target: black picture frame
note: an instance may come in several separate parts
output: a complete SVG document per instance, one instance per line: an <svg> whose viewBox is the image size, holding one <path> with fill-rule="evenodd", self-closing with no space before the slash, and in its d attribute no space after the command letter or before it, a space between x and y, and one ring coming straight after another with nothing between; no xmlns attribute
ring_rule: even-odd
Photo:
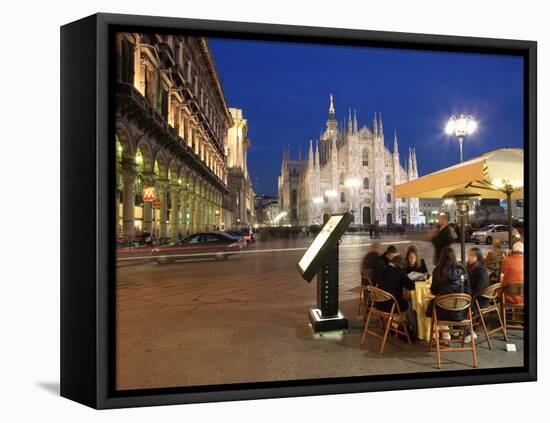
<svg viewBox="0 0 550 423"><path fill-rule="evenodd" d="M97 409L328 394L533 381L537 378L537 322L536 318L537 278L536 268L537 234L536 160L537 120L537 42L511 40L263 24L112 14L96 14L61 27L61 363L61 395ZM247 39L298 41L312 43L356 45L441 51L476 52L521 56L524 60L524 133L526 160L525 183L527 198L525 202L526 264L526 281L527 327L524 340L525 350L524 367L375 376L180 388L167 388L127 391L114 391L114 294L114 216L113 197L114 159L111 147L114 136L113 92L110 88L114 66L111 54L113 33L120 30L196 34Z"/></svg>

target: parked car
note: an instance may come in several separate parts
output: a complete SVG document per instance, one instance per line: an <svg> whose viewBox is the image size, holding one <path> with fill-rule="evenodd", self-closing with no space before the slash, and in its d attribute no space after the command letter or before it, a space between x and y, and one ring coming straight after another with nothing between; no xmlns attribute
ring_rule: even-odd
<svg viewBox="0 0 550 423"><path fill-rule="evenodd" d="M225 233L218 232L216 233L200 233L194 234L172 245L156 247L151 250L151 260L160 264L164 264L171 263L177 260L181 260L197 258L212 258L219 261L226 260L229 256L238 252L245 246L244 241Z"/></svg>
<svg viewBox="0 0 550 423"><path fill-rule="evenodd" d="M492 244L493 240L497 239L504 243L508 241L508 225L496 225L492 224L472 233L471 237L471 241L477 244L484 243L488 245ZM519 238L519 233L514 227L512 230L512 234L514 238Z"/></svg>

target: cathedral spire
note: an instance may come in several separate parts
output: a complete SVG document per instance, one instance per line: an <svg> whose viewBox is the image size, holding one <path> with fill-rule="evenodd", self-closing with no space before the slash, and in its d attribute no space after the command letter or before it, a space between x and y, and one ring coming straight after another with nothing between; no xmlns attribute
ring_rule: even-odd
<svg viewBox="0 0 550 423"><path fill-rule="evenodd" d="M374 112L373 127L373 135L376 139L378 136L378 125L377 121L376 112Z"/></svg>
<svg viewBox="0 0 550 423"><path fill-rule="evenodd" d="M409 178L410 179L411 179L413 170L412 155L412 150L409 146L408 163L408 167L407 171Z"/></svg>
<svg viewBox="0 0 550 423"><path fill-rule="evenodd" d="M319 146L319 141L316 141L315 153L314 158L314 164L315 168L319 168L320 163Z"/></svg>
<svg viewBox="0 0 550 423"><path fill-rule="evenodd" d="M354 108L354 116L353 129L354 133L357 133L358 131L357 114L356 110Z"/></svg>
<svg viewBox="0 0 550 423"><path fill-rule="evenodd" d="M348 120L348 124L347 128L348 130L348 134L351 134L353 131L353 125L352 121L351 108L349 109Z"/></svg>
<svg viewBox="0 0 550 423"><path fill-rule="evenodd" d="M382 115L380 111L379 116L379 123L378 125L380 137L383 137L384 135L383 130Z"/></svg>
<svg viewBox="0 0 550 423"><path fill-rule="evenodd" d="M335 111L333 99L333 95L331 93L330 95L329 116L327 121L326 124L329 135L333 135L336 133L338 125L335 115Z"/></svg>
<svg viewBox="0 0 550 423"><path fill-rule="evenodd" d="M416 178L418 178L418 171L417 164L416 151L414 147L413 149L413 176Z"/></svg>
<svg viewBox="0 0 550 423"><path fill-rule="evenodd" d="M393 152L394 156L399 156L398 145L397 132L398 131L394 130L394 141Z"/></svg>
<svg viewBox="0 0 550 423"><path fill-rule="evenodd" d="M313 164L313 142L311 139L310 142L308 154L308 166L312 166Z"/></svg>

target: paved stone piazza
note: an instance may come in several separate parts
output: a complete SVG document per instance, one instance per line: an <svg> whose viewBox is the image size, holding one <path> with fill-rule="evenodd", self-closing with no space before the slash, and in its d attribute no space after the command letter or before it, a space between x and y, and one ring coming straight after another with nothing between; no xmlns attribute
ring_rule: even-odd
<svg viewBox="0 0 550 423"><path fill-rule="evenodd" d="M208 260L184 261L164 266L137 261L120 263L117 272L117 389L134 389L334 377L439 371L435 367L435 354L428 352L428 343L419 341L411 346L395 338L388 342L384 354L377 354L379 340L369 337L364 345L360 345L363 326L357 312L360 261L372 241L365 235L349 234L342 240L340 260L340 309L350 321L350 330L341 337L314 337L308 322L308 308L315 306L316 282L306 283L299 275L295 265L313 238L297 238L260 242L223 262ZM495 350L490 351L485 343L478 347L479 368L522 366L523 362L523 336L516 330L509 341L516 344L518 352L507 352L500 334L493 335ZM443 370L471 369L471 353L454 352L442 355ZM397 237L383 237L382 243L394 243L403 254L411 241L417 245L430 265L432 261L432 248L428 242Z"/></svg>

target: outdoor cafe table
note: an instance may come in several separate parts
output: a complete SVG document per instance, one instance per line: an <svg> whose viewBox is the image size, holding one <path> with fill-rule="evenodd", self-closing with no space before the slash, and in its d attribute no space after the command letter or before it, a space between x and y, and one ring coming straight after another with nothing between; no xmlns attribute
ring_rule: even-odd
<svg viewBox="0 0 550 423"><path fill-rule="evenodd" d="M431 277L428 280L415 282L415 289L411 293L411 298L412 308L416 313L418 332L418 338L427 341L429 341L431 323L431 318L426 317L426 309L430 301L434 297L431 293L430 289L431 281Z"/></svg>

